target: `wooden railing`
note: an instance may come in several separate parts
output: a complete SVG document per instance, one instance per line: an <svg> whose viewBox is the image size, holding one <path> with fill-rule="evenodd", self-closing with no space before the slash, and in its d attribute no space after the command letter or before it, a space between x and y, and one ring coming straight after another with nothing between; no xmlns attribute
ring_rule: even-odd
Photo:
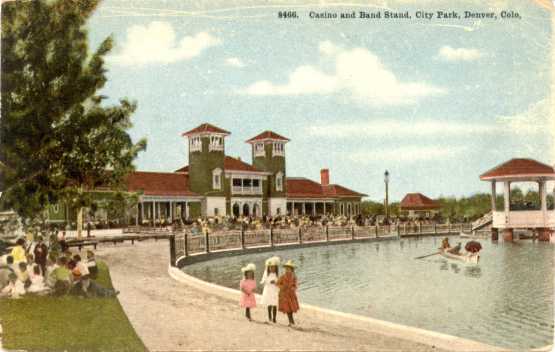
<svg viewBox="0 0 555 352"><path fill-rule="evenodd" d="M464 231L470 231L472 224L424 224L420 225L397 225L375 226L313 226L283 229L275 228L255 230L232 230L192 234L188 229L180 232L175 232L170 235L170 246L171 264L175 265L179 258L216 252L233 251L264 247L268 248L338 241L350 241L384 237L392 238L441 234L452 234Z"/></svg>

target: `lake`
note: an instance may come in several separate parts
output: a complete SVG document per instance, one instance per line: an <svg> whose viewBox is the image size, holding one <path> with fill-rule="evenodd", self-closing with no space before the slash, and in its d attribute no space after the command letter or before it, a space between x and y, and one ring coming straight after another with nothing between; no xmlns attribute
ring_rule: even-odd
<svg viewBox="0 0 555 352"><path fill-rule="evenodd" d="M241 278L240 268L250 262L257 264L256 279L260 281L265 259L276 254L284 260L291 259L298 264L299 296L300 301L318 306L440 332L503 347L523 349L541 347L553 342L554 244L541 242L523 241L512 243L480 241L483 247L479 264L472 265L451 261L437 255L415 261L415 257L435 252L440 245L442 237L422 237L378 242L350 243L327 246L293 249L215 259L185 267L185 272L201 279L236 289ZM467 239L450 236L450 244L466 243Z"/></svg>

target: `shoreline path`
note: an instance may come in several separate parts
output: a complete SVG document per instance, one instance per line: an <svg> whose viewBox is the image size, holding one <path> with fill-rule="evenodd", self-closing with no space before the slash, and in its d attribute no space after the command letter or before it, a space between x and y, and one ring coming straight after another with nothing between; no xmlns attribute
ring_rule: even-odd
<svg viewBox="0 0 555 352"><path fill-rule="evenodd" d="M257 307L253 313L254 322L249 322L245 319L237 301L212 295L173 279L168 275L169 246L167 241L145 241L136 244L104 245L98 247L97 256L108 264L114 287L122 292L118 297L131 323L149 351L226 350L321 350L334 351L361 350L400 351L442 351L439 348L395 337L388 336L372 331L371 327L353 323L347 319L339 319L332 321L322 321L312 312L302 309L296 316L300 329L291 329L286 326L286 317L282 314L278 315L278 326L263 323L266 319L266 309L262 306Z"/></svg>

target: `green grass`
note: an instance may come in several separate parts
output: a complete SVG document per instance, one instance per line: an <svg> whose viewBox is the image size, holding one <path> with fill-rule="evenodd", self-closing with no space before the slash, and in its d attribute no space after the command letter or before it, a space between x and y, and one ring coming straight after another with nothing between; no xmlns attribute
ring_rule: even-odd
<svg viewBox="0 0 555 352"><path fill-rule="evenodd" d="M75 296L54 297L48 296L41 297L28 295L21 299L0 299L0 321L3 329L2 344L5 349L23 349L29 351L146 351L146 348L132 327L117 298L82 298ZM96 282L105 287L112 287L108 268L104 263L98 262L99 273Z"/></svg>

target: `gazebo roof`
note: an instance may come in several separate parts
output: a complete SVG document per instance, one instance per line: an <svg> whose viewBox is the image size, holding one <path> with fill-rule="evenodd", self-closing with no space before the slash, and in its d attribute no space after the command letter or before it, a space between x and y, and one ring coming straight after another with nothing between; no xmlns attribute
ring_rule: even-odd
<svg viewBox="0 0 555 352"><path fill-rule="evenodd" d="M513 179L522 179L542 177L544 178L555 179L555 169L551 166L532 159L524 158L514 158L495 167L480 175L481 180Z"/></svg>
<svg viewBox="0 0 555 352"><path fill-rule="evenodd" d="M440 204L420 193L407 193L400 203L400 208L403 210L414 210L435 209L440 208Z"/></svg>

